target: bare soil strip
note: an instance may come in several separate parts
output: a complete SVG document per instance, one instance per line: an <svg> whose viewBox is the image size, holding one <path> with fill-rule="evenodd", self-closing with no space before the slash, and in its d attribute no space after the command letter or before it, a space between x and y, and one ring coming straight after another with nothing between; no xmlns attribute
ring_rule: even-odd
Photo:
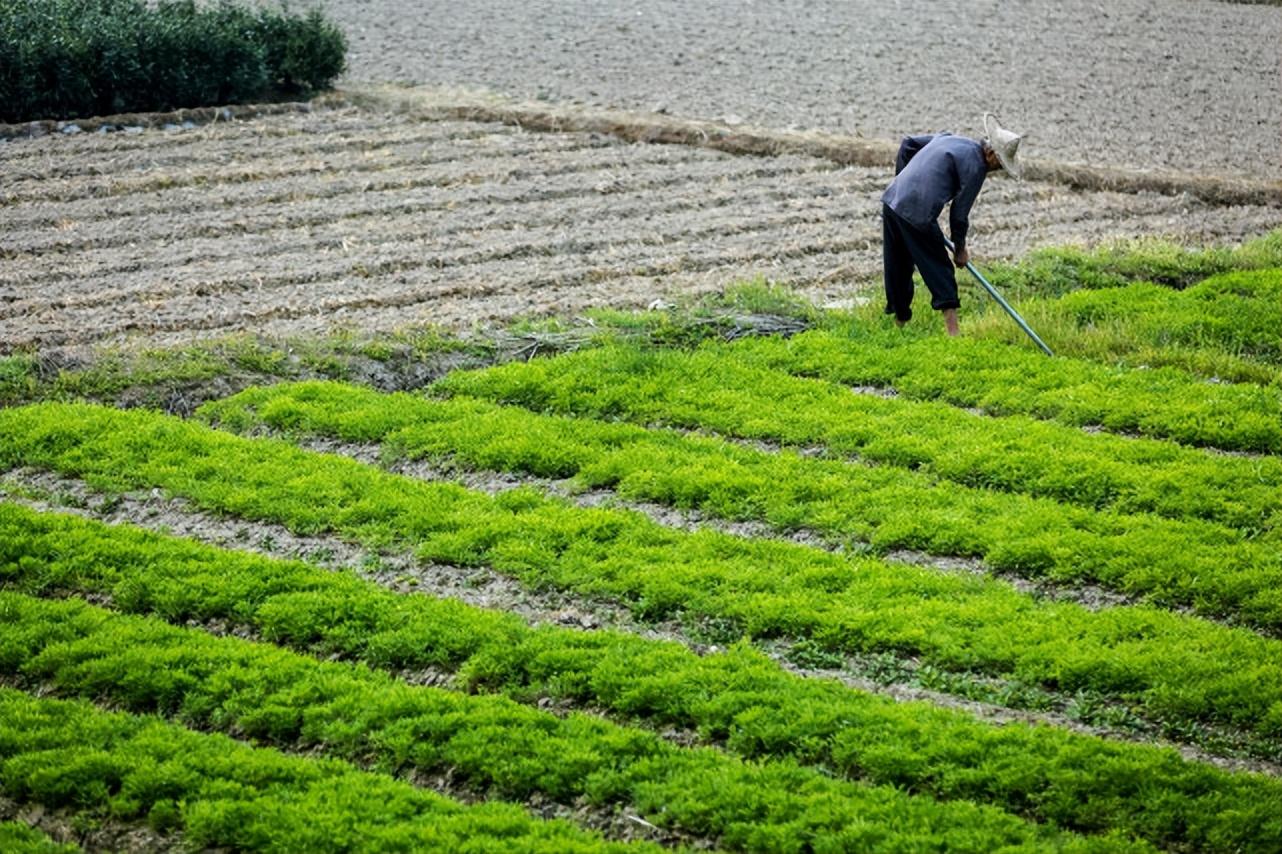
<svg viewBox="0 0 1282 854"><path fill-rule="evenodd" d="M421 91L365 98L379 107L325 106L184 130L14 139L4 144L7 175L16 180L0 246L0 354L23 348L71 348L124 343L163 346L239 332L286 336L357 328L371 335L426 324L460 331L523 317L578 314L586 306L633 308L715 290L759 276L791 285L818 304L843 301L865 289L876 290L880 266L879 195L891 172L885 165L842 167L812 145L771 144L769 156L746 156L700 146L628 144L594 114L581 121L593 130L543 133L493 121L473 122L460 106L424 107ZM994 180L976 209L973 244L986 258L1015 257L1036 246L1157 235L1196 243L1238 241L1276 226L1278 208L1268 204L1224 206L1186 196L1077 191L1055 183ZM555 108L557 128L579 112ZM37 179L53 163L64 177ZM519 110L490 118L530 120Z"/></svg>
<svg viewBox="0 0 1282 854"><path fill-rule="evenodd" d="M318 198L330 198L347 193L361 193L379 189L403 190L419 187L505 181L528 172L534 162L547 175L605 167L618 148L597 155L598 163L573 156L582 149L612 149L595 138L583 135L567 138L554 134L527 147L481 148L471 153L465 143L448 140L441 144L442 151L433 156L406 154L391 162L358 162L354 165L309 158L301 162L295 158L276 166L261 164L230 169L211 167L209 172L154 173L102 180L74 182L74 186L44 187L27 197L10 196L8 206L20 206L44 215L61 209L62 203L111 197L118 208L132 205L134 196L162 195L171 205L180 197L173 192L197 188L203 201L213 199L225 206L299 199L298 186L289 179L328 176L319 182ZM653 149L653 156L667 162L692 159L675 150ZM254 184L253 193L247 200L242 184ZM363 176L365 172L377 175L378 181ZM96 218L109 218L105 211Z"/></svg>
<svg viewBox="0 0 1282 854"><path fill-rule="evenodd" d="M654 640L678 642L700 655L718 652L720 646L701 637L700 627L673 620L657 623L637 621L626 606L608 599L588 598L554 590L532 591L490 568L424 564L404 551L371 552L333 535L298 535L281 525L223 517L198 510L183 499L164 496L160 490L114 497L98 493L79 480L35 470L17 470L0 474L0 498L43 512L65 512L114 524L129 524L226 548L308 562L335 571L351 571L394 592L455 599L471 605L515 614L530 625L556 625L575 630L614 629ZM1229 744L1236 740L1232 732L1208 730L1178 742L1163 738L1157 726L1130 716L1133 725L1123 728L1084 722L1072 714L1077 702L1073 696L1044 692L1052 711L1018 709L924 688L911 680L920 662L906 657L847 657L840 668L807 668L790 661L791 643L776 640L762 650L788 671L806 678L836 679L857 690L885 695L902 702L921 701L966 712L976 718L998 724L1019 721L1044 724L1099 737L1171 747L1188 759L1231 770L1282 776L1282 765L1206 748L1206 738ZM710 527L736 536L781 538L753 524L724 523L660 506L622 501L606 490L574 495L549 481L486 473L445 472L423 464L393 465L390 470L409 476L448 481L493 494L521 486L540 487L587 507L607 504L643 513L663 525L686 530ZM969 563L904 552L893 559L928 565L943 571L975 571ZM377 465L378 449L317 441L321 452L340 452ZM829 549L817 535L802 532L781 539ZM998 678L975 679L996 693L1016 687ZM402 674L409 681L441 685L441 674ZM691 744L692 734L672 732L664 736ZM890 658L894 675L885 673Z"/></svg>
<svg viewBox="0 0 1282 854"><path fill-rule="evenodd" d="M52 158L48 152L30 152L24 157L12 157L0 162L0 174L6 181L6 200L20 195L11 191L22 188L29 192L23 198L39 198L39 191L49 192L52 182L133 171L199 169L207 165L209 146L217 146L220 166L225 168L261 164L261 148L266 138L283 140L272 147L283 157L298 156L343 158L358 154L374 159L391 151L428 152L437 142L479 140L494 134L494 126L462 122L433 125L406 126L392 115L373 120L353 109L355 121L351 131L338 126L322 135L261 133L253 136L211 136L206 128L191 134L180 128L171 133L171 144L142 146L129 149L95 148L71 158Z"/></svg>
<svg viewBox="0 0 1282 854"><path fill-rule="evenodd" d="M318 198L286 198L268 203L249 217L229 206L223 218L212 219L199 230L183 232L183 248L199 240L224 257L236 257L243 244L260 237L279 254L302 251L283 231L300 230L304 247L324 239L345 241L350 245L367 245L387 229L394 229L382 242L396 247L395 229L402 229L405 240L438 240L447 234L468 234L478 239L487 235L498 220L509 230L537 226L542 218L571 232L566 204L605 216L650 218L669 209L686 210L719 207L737 214L737 204L764 189L771 191L783 210L817 202L824 194L800 195L782 186L791 179L801 184L818 184L826 176L798 169L724 171L714 165L674 173L665 163L635 169L627 183L603 183L594 171L576 170L560 173L556 188L491 198L452 188L464 179L429 184L410 201L376 197L336 213L333 205L348 193L331 191ZM65 260L48 255L89 250L117 250L116 254L163 252L176 235L172 211L155 211L143 216L125 215L97 230L91 239L72 234L54 235L44 244L27 236L45 230L13 228L12 241L27 240L22 249L32 263L65 273ZM707 196L672 195L672 189L702 181L713 183ZM380 192L356 186L349 191L361 195ZM78 220L61 227L71 233L81 228ZM242 238L234 242L216 239L234 236ZM202 252L200 261L215 260ZM843 197L859 191L852 187ZM108 253L93 252L92 259Z"/></svg>
<svg viewBox="0 0 1282 854"><path fill-rule="evenodd" d="M608 147L597 137L578 135L571 137L554 135L522 147L511 136L499 137L507 142L502 149L493 147L492 136L474 128L452 137L445 137L425 143L406 139L393 150L384 145L366 144L360 150L325 156L309 152L274 151L273 160L211 166L207 163L161 171L150 165L147 170L120 174L76 176L59 183L45 177L14 182L0 199L0 206L30 205L38 210L58 207L61 203L89 198L111 197L129 203L129 197L183 189L225 187L225 193L244 202L243 193L237 193L236 184L266 184L315 175L341 175L348 178L348 185L365 188L369 184L356 182L349 177L376 173L386 186L403 187L417 180L433 180L430 166L451 165L463 160L470 164L494 160L522 163L531 157L546 158L559 151L572 153L581 149ZM497 172L491 175L468 173L464 179L470 182L497 179L505 173ZM426 171L429 178L410 178Z"/></svg>
<svg viewBox="0 0 1282 854"><path fill-rule="evenodd" d="M6 797L0 797L0 821L14 820L22 822L43 832L55 842L61 844L75 843L84 852L126 852L130 854L160 854L166 852L187 850L180 835L156 833L145 821L128 823L110 819L96 821L90 826L85 826L75 820L75 814L68 810L50 810L39 804L23 804ZM20 686L8 679L0 679L0 683L21 690Z"/></svg>
<svg viewBox="0 0 1282 854"><path fill-rule="evenodd" d="M726 193L764 184L783 193L781 202L874 191L880 180L843 174L836 194L830 165L815 161L724 161L678 158L660 148L628 160L626 164L586 162L557 171L555 186L548 186L548 174L511 171L478 191L476 171L460 171L428 180L415 168L397 181L381 175L379 181L282 181L260 185L253 208L245 211L243 193L236 190L206 194L200 200L209 210L198 228L180 232L186 239L271 234L283 228L356 227L375 216L400 217L430 214L432 219L420 223L420 234L428 225L447 224L457 229L480 230L476 218L496 215L519 218L524 207L542 203L554 209L568 225L582 207L611 209L639 196L652 206L682 202L699 205L707 203L673 191L687 184L708 183L710 192ZM51 206L48 213L27 221L15 216L9 235L10 255L22 251L37 260L45 254L145 245L152 239L175 237L173 218L182 195L153 194L157 203L106 209L96 202ZM576 150L602 145L576 138ZM80 230L108 219L90 232Z"/></svg>
<svg viewBox="0 0 1282 854"><path fill-rule="evenodd" d="M249 210L242 190L212 191L212 198L200 191L157 196L163 204L104 208L79 220L64 206L51 207L60 219L42 218L33 228L16 219L11 233L0 245L0 257L45 264L44 255L71 252L83 257L87 250L135 246L153 241L180 245L193 238L234 237L279 229L339 225L358 226L371 215L434 214L421 225L427 231L438 220L465 225L474 213L492 213L497 206L543 201L577 202L658 190L704 181L720 184L747 182L794 173L787 165L707 161L694 165L659 148L636 158L627 170L626 182L607 170L616 165L608 155L586 155L573 163L555 165L535 174L515 167L494 170L484 192L477 192L483 176L465 167L446 168L424 175L418 169L376 180L329 178L313 182L289 180L262 184ZM198 222L190 224L175 216L197 203L207 203ZM47 263L64 266L70 259L51 258ZM550 177L557 178L554 187L547 186Z"/></svg>

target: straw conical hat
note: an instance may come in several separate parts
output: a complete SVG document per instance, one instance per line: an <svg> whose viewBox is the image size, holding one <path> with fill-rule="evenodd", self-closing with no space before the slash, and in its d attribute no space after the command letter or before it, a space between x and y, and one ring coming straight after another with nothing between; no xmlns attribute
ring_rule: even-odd
<svg viewBox="0 0 1282 854"><path fill-rule="evenodd" d="M1018 135L1000 126L991 114L986 113L984 117L984 127L987 140L995 152L1004 170L1013 177L1021 178L1022 166L1017 158L1018 147L1024 135Z"/></svg>

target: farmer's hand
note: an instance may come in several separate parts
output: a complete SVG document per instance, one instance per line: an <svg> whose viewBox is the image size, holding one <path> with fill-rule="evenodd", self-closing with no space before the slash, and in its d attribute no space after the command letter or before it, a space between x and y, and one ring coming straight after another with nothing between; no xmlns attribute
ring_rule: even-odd
<svg viewBox="0 0 1282 854"><path fill-rule="evenodd" d="M957 268L964 268L969 262L970 256L968 250L964 247L957 250L954 255L954 263Z"/></svg>

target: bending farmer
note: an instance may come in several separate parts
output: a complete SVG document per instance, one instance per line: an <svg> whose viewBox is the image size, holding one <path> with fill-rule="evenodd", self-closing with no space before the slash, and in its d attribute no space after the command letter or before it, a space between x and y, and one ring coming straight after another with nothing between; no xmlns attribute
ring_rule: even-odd
<svg viewBox="0 0 1282 854"><path fill-rule="evenodd" d="M970 257L966 245L969 214L988 172L1003 168L1015 178L1021 173L1016 156L1021 136L1004 129L984 115L986 137L980 141L944 133L903 138L895 167L896 176L882 196L884 275L887 302L885 313L894 314L900 327L912 317L911 305L914 293L913 270L916 266L932 296L932 307L943 312L949 336L957 335L958 292L953 265L964 268ZM951 264L938 218L945 205L950 205L949 224L955 251Z"/></svg>

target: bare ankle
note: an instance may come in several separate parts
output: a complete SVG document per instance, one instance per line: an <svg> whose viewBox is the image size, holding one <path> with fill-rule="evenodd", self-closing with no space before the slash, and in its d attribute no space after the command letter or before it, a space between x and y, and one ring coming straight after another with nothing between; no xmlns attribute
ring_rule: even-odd
<svg viewBox="0 0 1282 854"><path fill-rule="evenodd" d="M950 337L956 337L960 334L956 309L946 309L943 311L947 332Z"/></svg>

